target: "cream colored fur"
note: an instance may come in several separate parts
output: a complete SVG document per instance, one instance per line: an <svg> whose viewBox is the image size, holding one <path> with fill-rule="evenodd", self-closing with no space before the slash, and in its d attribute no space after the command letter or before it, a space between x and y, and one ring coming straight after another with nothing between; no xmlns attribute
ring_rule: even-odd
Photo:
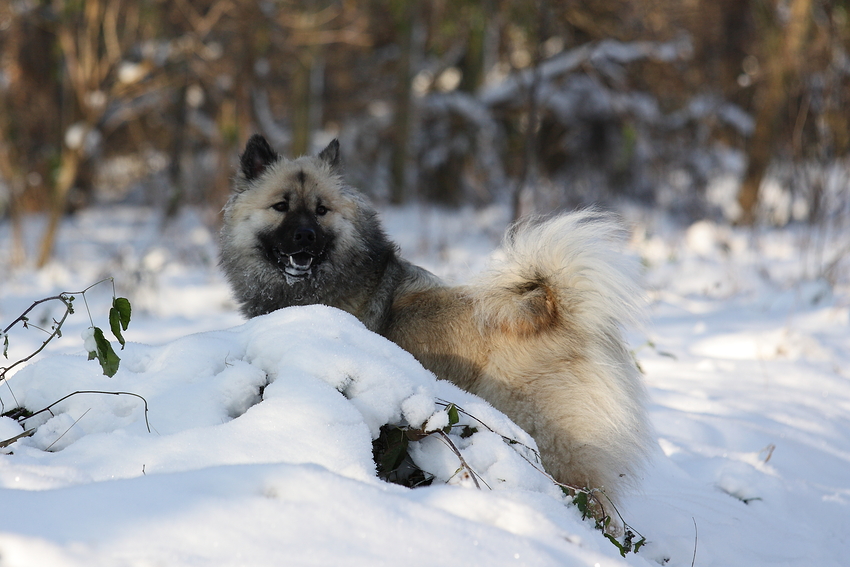
<svg viewBox="0 0 850 567"><path fill-rule="evenodd" d="M622 338L621 325L639 320L642 310L635 266L619 252L623 232L613 218L593 211L584 211L515 226L505 238L501 259L467 287L434 287L431 281L416 279L400 289L392 310L394 317L385 334L413 354L437 374L488 400L531 434L539 446L545 468L561 483L603 489L615 502L625 486L634 482L652 442L645 407L645 392L638 372Z"/></svg>

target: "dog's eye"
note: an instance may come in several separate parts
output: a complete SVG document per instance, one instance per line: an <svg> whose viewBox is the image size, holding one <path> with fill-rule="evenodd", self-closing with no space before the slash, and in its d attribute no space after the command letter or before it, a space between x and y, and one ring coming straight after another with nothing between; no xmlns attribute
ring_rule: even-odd
<svg viewBox="0 0 850 567"><path fill-rule="evenodd" d="M319 216L324 216L328 211L327 207L326 207L322 205L318 205L316 209L316 214Z"/></svg>
<svg viewBox="0 0 850 567"><path fill-rule="evenodd" d="M274 204L270 207L279 212L288 212L289 210L289 205L287 201L282 201Z"/></svg>

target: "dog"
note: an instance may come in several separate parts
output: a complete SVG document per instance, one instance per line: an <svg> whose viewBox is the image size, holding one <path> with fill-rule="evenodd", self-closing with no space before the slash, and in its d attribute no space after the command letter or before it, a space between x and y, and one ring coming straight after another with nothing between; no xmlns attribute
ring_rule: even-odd
<svg viewBox="0 0 850 567"><path fill-rule="evenodd" d="M278 155L261 135L252 136L245 147L227 204L220 239L220 264L243 313L248 319L288 306L324 304L350 312L369 329L400 345L435 375L487 400L531 435L538 445L543 465L556 481L575 487L601 489L614 503L635 479L648 455L651 440L641 376L622 336L622 325L635 322L642 310L635 269L619 250L624 232L614 217L591 209L518 224L509 229L502 246L502 258L467 285L448 286L431 273L404 260L385 233L374 210L360 192L343 182L339 143L335 140L317 155L289 160Z"/></svg>

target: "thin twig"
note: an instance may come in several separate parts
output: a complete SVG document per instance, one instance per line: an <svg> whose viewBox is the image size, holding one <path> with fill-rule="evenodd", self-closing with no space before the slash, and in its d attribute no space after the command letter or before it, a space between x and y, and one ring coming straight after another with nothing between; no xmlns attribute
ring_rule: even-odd
<svg viewBox="0 0 850 567"><path fill-rule="evenodd" d="M533 453L540 463L541 459L539 452L535 449L526 444L498 432L475 416L471 414L456 404L439 398L436 399L436 404L442 406L447 407L452 405L456 407L459 413L461 413L474 420L489 431L498 435L506 442L511 445L518 445L528 450Z"/></svg>
<svg viewBox="0 0 850 567"><path fill-rule="evenodd" d="M536 463L532 462L527 456L518 451L518 455L531 465L537 471L548 478L553 484L577 493L585 493L596 503L603 518L607 516L606 508L598 494L602 494L611 506L623 525L624 530L629 529L643 539L643 535L626 522L619 510L604 490L587 488L560 482L556 480ZM456 404L437 398L436 403L442 406L454 405L458 411L474 420L490 431L499 435L510 445L519 445L530 451L540 460L539 452L523 443L499 433L485 423ZM452 448L459 457L459 453L452 443ZM471 471L472 469L462 460L463 464ZM444 436L444 432L438 431Z"/></svg>
<svg viewBox="0 0 850 567"><path fill-rule="evenodd" d="M49 445L44 450L47 451L75 426L92 408L89 408L77 419L56 439Z"/></svg>
<svg viewBox="0 0 850 567"><path fill-rule="evenodd" d="M455 454L459 460L462 467L468 471L474 483L476 488L480 489L479 483L476 477L478 477L477 473L471 468L455 445L444 431L440 430L434 431L441 437L443 441ZM481 478L482 482L490 489L493 489Z"/></svg>
<svg viewBox="0 0 850 567"><path fill-rule="evenodd" d="M25 316L40 304L49 301L57 300L62 302L65 306L65 312L59 322L55 323L53 331L34 352L6 367L0 367L0 381L6 381L9 390L16 404L20 405L6 378L7 373L15 367L28 361L41 352L52 339L61 334L61 328L68 315L73 311L72 301L68 296L72 294L64 292L56 296L39 300L35 302L7 327L3 331L3 335L8 335L9 330L18 323L22 321L26 327L28 318Z"/></svg>
<svg viewBox="0 0 850 567"><path fill-rule="evenodd" d="M8 335L9 330L17 324L22 322L27 326L35 326L33 325L27 325L27 314L40 304L50 301L61 301L65 306L65 312L59 321L54 320L54 326L48 337L43 342L40 347L27 356L6 367L0 367L0 381L7 381L7 386L17 405L19 402L11 389L6 378L7 373L13 368L30 360L42 351L51 340L61 335L61 329L69 314L73 313L73 296L81 295L86 302L85 293L94 287L106 281L112 281L113 285L113 296L114 294L114 278L109 277L92 284L81 291L71 292L62 292L55 296L41 299L36 301L1 332L4 335ZM91 315L89 311L89 317L91 321ZM49 331L41 329L45 332ZM88 311L87 301L86 306Z"/></svg>
<svg viewBox="0 0 850 567"><path fill-rule="evenodd" d="M692 560L691 567L694 567L697 553L698 537L698 531L697 524L694 517L692 517L692 520L694 524L695 532L695 536L694 551Z"/></svg>
<svg viewBox="0 0 850 567"><path fill-rule="evenodd" d="M7 334L10 329L16 324L25 319L27 314L40 304L47 302L47 301L58 300L65 302L68 297L76 295L83 295L96 286L107 281L113 281L113 295L114 293L114 278L108 277L92 284L80 291L68 291L60 292L58 295L37 300L16 319L3 330L3 334Z"/></svg>
<svg viewBox="0 0 850 567"><path fill-rule="evenodd" d="M82 390L73 392L52 403L46 407L34 413L27 417L20 420L20 422L24 422L29 419L39 414L46 412L50 412L52 407L69 398L75 395L82 394L93 394L116 395L127 395L136 397L142 400L144 404L144 414L147 430L150 434L151 430L148 418L148 403L144 397L136 393L120 391L116 392L92 390Z"/></svg>

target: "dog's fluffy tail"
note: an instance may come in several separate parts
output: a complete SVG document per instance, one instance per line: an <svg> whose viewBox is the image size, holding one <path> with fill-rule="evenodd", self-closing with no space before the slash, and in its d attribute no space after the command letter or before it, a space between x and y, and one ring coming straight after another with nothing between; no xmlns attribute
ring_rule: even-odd
<svg viewBox="0 0 850 567"><path fill-rule="evenodd" d="M516 333L535 332L549 327L567 314L586 331L599 331L606 333L612 329L642 321L643 315L637 265L621 253L625 233L623 227L614 216L590 208L544 220L534 219L515 224L506 234L501 253L479 283L479 288L486 297L485 308L477 313L488 323Z"/></svg>
<svg viewBox="0 0 850 567"><path fill-rule="evenodd" d="M485 331L503 337L502 350L514 350L489 371L516 386L515 397L538 397L533 410L527 407L528 418L520 425L529 429L544 454L544 464L559 481L599 488L603 487L613 496L622 484L632 481L648 453L651 438L645 407L645 392L632 356L622 337L622 327L642 320L643 307L636 262L621 253L625 232L616 217L591 209L543 220L529 221L514 226L505 237L502 256L472 289L476 321ZM516 360L515 370L507 370L511 360Z"/></svg>

